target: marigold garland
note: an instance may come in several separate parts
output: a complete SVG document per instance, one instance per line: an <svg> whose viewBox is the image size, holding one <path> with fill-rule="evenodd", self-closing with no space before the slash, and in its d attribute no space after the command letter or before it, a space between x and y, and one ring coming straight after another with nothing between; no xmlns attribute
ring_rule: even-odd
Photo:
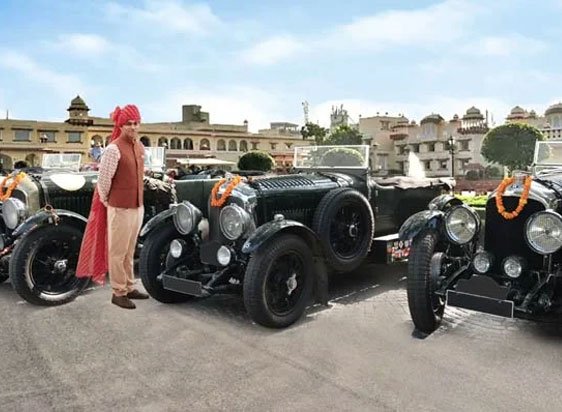
<svg viewBox="0 0 562 412"><path fill-rule="evenodd" d="M0 201L4 201L10 198L13 191L25 177L27 175L23 172L19 172L17 175L11 174L5 177L0 184ZM8 187L6 192L4 193L6 182L12 177L12 183Z"/></svg>
<svg viewBox="0 0 562 412"><path fill-rule="evenodd" d="M213 187L211 194L211 207L220 207L224 205L230 196L235 187L242 182L242 176L236 175L230 181L227 186L223 194L217 199L217 194L220 188L227 180L226 178L220 179Z"/></svg>
<svg viewBox="0 0 562 412"><path fill-rule="evenodd" d="M507 220L511 220L517 217L521 212L524 208L527 203L532 181L532 177L529 176L525 179L523 192L519 200L518 206L515 210L511 212L507 212L504 206L503 201L503 195L507 187L514 183L515 179L514 177L509 178L505 178L500 184L497 189L495 197L496 201L496 205L498 213L502 215L503 218Z"/></svg>

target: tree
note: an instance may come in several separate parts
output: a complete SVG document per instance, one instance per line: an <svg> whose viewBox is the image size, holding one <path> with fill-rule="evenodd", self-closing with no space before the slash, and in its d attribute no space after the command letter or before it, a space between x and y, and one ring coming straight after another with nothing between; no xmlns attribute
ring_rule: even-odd
<svg viewBox="0 0 562 412"><path fill-rule="evenodd" d="M321 164L324 166L334 166L338 167L353 166L360 166L364 164L364 159L362 155L357 151L351 148L341 147L336 148L332 148L323 154Z"/></svg>
<svg viewBox="0 0 562 412"><path fill-rule="evenodd" d="M304 141L310 138L313 138L316 144L320 145L323 143L328 131L327 129L320 126L311 122L307 122L301 129L301 135Z"/></svg>
<svg viewBox="0 0 562 412"><path fill-rule="evenodd" d="M537 140L545 140L544 135L536 128L527 124L511 123L496 127L489 131L484 138L482 146L481 153L489 162L499 164L505 166L511 171L518 169L525 169L532 164L535 144Z"/></svg>
<svg viewBox="0 0 562 412"><path fill-rule="evenodd" d="M268 171L272 170L275 164L274 160L271 155L266 152L260 151L251 151L241 156L238 162L238 170L251 170Z"/></svg>
<svg viewBox="0 0 562 412"><path fill-rule="evenodd" d="M341 125L336 128L327 138L325 141L325 144L330 145L359 145L363 144L362 135L357 129L346 125Z"/></svg>

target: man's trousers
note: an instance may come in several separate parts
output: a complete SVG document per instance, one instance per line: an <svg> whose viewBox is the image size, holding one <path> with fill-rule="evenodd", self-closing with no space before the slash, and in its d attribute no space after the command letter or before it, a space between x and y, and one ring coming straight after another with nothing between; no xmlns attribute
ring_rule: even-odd
<svg viewBox="0 0 562 412"><path fill-rule="evenodd" d="M117 296L123 296L134 289L134 282L133 261L138 235L142 224L144 212L144 207L134 208L128 209L109 206L107 212L108 236L108 257L110 282L113 292Z"/></svg>

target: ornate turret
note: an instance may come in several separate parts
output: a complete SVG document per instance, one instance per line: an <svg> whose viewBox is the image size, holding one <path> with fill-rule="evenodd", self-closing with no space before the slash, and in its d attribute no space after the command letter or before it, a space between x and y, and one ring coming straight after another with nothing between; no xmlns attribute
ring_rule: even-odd
<svg viewBox="0 0 562 412"><path fill-rule="evenodd" d="M69 113L69 118L65 121L70 124L80 126L85 126L93 124L93 120L89 118L89 108L81 97L78 94L71 102L69 107L67 110Z"/></svg>
<svg viewBox="0 0 562 412"><path fill-rule="evenodd" d="M548 116L554 114L562 113L562 103L558 103L558 104L551 105L545 112L545 116Z"/></svg>
<svg viewBox="0 0 562 412"><path fill-rule="evenodd" d="M420 122L420 124L431 123L439 124L444 120L442 116L438 114L430 114L422 119Z"/></svg>
<svg viewBox="0 0 562 412"><path fill-rule="evenodd" d="M466 112L463 116L461 123L461 127L456 130L461 134L485 134L488 130L487 120L478 108L471 106Z"/></svg>

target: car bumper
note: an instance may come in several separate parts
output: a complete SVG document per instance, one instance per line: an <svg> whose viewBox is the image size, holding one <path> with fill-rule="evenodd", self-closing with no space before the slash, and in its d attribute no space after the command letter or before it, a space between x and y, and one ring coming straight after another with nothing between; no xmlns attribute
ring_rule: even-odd
<svg viewBox="0 0 562 412"><path fill-rule="evenodd" d="M447 290L446 297L447 305L481 312L499 316L512 318L514 315L514 301L507 299L508 292L508 288L500 285L488 276L474 275L468 279L462 279L458 281L455 290Z"/></svg>

